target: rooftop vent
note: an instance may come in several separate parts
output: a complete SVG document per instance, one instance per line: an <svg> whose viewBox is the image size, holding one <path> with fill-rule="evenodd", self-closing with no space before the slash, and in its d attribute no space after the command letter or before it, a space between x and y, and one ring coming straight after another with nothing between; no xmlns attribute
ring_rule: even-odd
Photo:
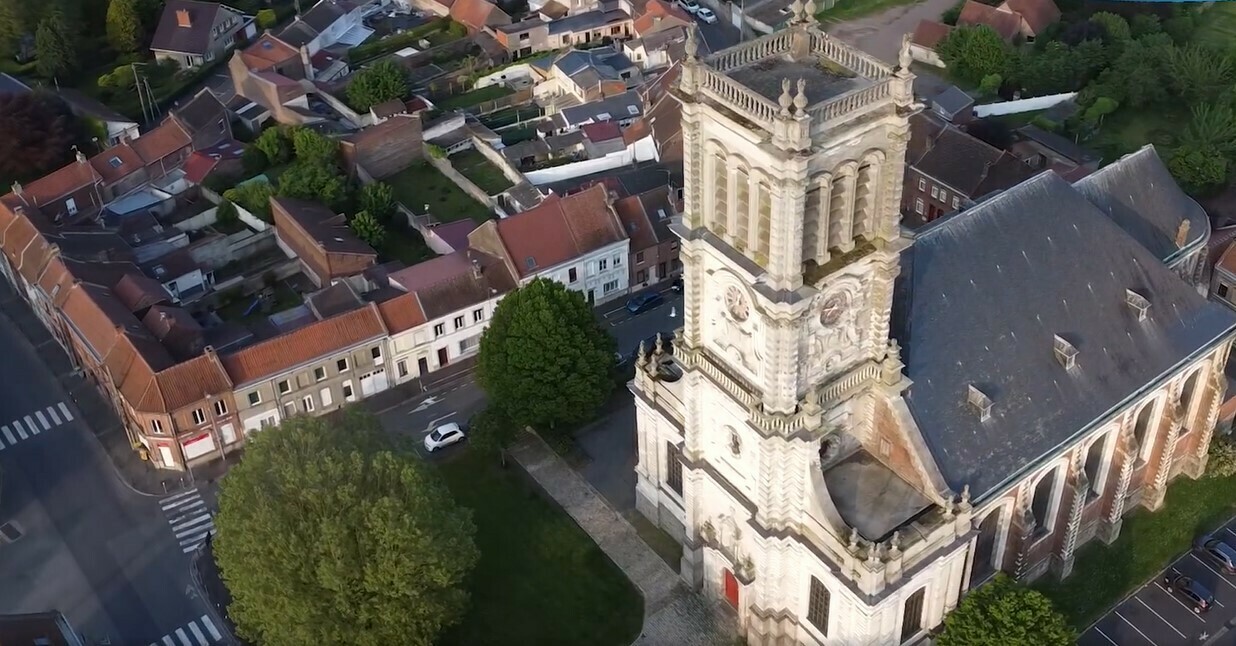
<svg viewBox="0 0 1236 646"><path fill-rule="evenodd" d="M967 402L978 414L981 421L987 421L990 417L992 405L991 399L984 393L971 383L968 387Z"/></svg>
<svg viewBox="0 0 1236 646"><path fill-rule="evenodd" d="M1074 369L1077 353L1077 349L1069 342L1060 336L1055 334L1053 344L1055 357L1060 364L1067 369Z"/></svg>
<svg viewBox="0 0 1236 646"><path fill-rule="evenodd" d="M153 266L153 271L157 277L161 277L166 274L166 270L164 266L160 265Z"/></svg>
<svg viewBox="0 0 1236 646"><path fill-rule="evenodd" d="M112 156L108 161L109 165L114 168L119 168L122 164L122 160L118 157Z"/></svg>
<svg viewBox="0 0 1236 646"><path fill-rule="evenodd" d="M1132 290L1126 290L1126 302L1135 314L1138 321L1144 321L1147 317L1150 304L1148 300L1140 294Z"/></svg>

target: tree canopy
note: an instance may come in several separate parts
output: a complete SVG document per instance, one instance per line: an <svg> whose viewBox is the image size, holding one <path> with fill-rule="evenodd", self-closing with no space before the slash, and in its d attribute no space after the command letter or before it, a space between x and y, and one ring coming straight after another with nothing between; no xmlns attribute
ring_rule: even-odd
<svg viewBox="0 0 1236 646"><path fill-rule="evenodd" d="M1072 646L1076 641L1076 634L1043 594L1018 585L1004 574L998 574L994 580L968 593L956 609L946 616L943 631L936 640L937 646L988 646L995 643L1004 646Z"/></svg>
<svg viewBox="0 0 1236 646"><path fill-rule="evenodd" d="M986 25L956 27L937 46L936 51L952 73L958 78L972 85L979 85L983 78L992 74L1006 74L1010 63L1011 50L995 31Z"/></svg>
<svg viewBox="0 0 1236 646"><path fill-rule="evenodd" d="M141 48L144 44L145 35L138 0L110 0L108 7L106 19L106 29L108 41L117 52L134 52Z"/></svg>
<svg viewBox="0 0 1236 646"><path fill-rule="evenodd" d="M382 223L367 211L362 210L358 212L350 219L349 226L356 236L372 247L379 247L385 239L387 233Z"/></svg>
<svg viewBox="0 0 1236 646"><path fill-rule="evenodd" d="M399 448L380 431L374 417L353 411L336 420L298 416L250 438L245 457L221 483L214 553L233 600L229 613L243 639L268 646L432 644L443 629L460 620L469 599L463 585L478 558L470 511L458 507L437 474L413 453Z"/></svg>
<svg viewBox="0 0 1236 646"><path fill-rule="evenodd" d="M36 68L39 74L50 79L70 74L78 68L78 58L76 48L76 38L70 31L63 13L57 9L39 22L35 35L35 48L37 57Z"/></svg>
<svg viewBox="0 0 1236 646"><path fill-rule="evenodd" d="M584 422L594 417L611 392L614 342L598 324L583 295L549 279L539 278L503 298L481 340L478 363L478 379L493 405L507 418L521 427L530 425L539 431L554 431L561 426Z"/></svg>
<svg viewBox="0 0 1236 646"><path fill-rule="evenodd" d="M264 153L269 164L277 165L285 163L291 159L292 153L292 146L284 129L277 127L265 129L252 144L256 148Z"/></svg>
<svg viewBox="0 0 1236 646"><path fill-rule="evenodd" d="M383 182L374 182L361 187L359 194L359 208L370 213L379 222L384 224L390 222L397 210L393 189L390 185Z"/></svg>
<svg viewBox="0 0 1236 646"><path fill-rule="evenodd" d="M407 75L399 65L389 60L384 60L363 69L354 75L346 90L349 105L359 111L367 111L373 106L392 99L403 99L408 93Z"/></svg>
<svg viewBox="0 0 1236 646"><path fill-rule="evenodd" d="M75 154L72 149L76 144L82 151L90 151L86 125L72 113L68 105L56 95L47 92L37 91L25 94L0 94L0 178L6 187L13 181L29 181L40 177L70 162Z"/></svg>
<svg viewBox="0 0 1236 646"><path fill-rule="evenodd" d="M350 190L347 178L341 175L335 167L323 163L298 161L287 169L279 178L278 194L282 196L320 202L339 212L349 200Z"/></svg>

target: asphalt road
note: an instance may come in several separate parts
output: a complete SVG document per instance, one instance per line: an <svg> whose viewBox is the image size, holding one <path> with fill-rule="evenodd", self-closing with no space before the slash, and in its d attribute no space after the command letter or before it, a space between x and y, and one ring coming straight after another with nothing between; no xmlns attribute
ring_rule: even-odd
<svg viewBox="0 0 1236 646"><path fill-rule="evenodd" d="M1190 552L1177 559L1165 571L1182 573L1202 583L1215 596L1215 606L1204 614L1197 614L1179 597L1163 588L1164 572L1160 574L1113 609L1082 635L1079 646L1178 646L1188 644L1236 644L1236 633L1223 632L1224 623L1236 620L1236 576L1221 574L1211 561ZM1236 545L1236 520L1216 532L1230 544Z"/></svg>
<svg viewBox="0 0 1236 646"><path fill-rule="evenodd" d="M0 317L0 417L0 524L12 522L23 535L14 542L0 545L0 613L24 613L59 609L89 642L140 646L183 634L193 641L168 642L184 646L226 643L227 636L201 621L206 610L190 584L190 556L182 551L157 500L132 491L118 479L104 452L56 378L14 326ZM26 307L6 289L2 289L3 309Z"/></svg>

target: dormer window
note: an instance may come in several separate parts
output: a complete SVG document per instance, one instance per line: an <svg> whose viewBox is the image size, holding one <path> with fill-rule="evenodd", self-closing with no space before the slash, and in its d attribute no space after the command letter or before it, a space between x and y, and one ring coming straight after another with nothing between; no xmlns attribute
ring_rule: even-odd
<svg viewBox="0 0 1236 646"><path fill-rule="evenodd" d="M1145 321L1147 317L1150 304L1148 300L1140 294L1132 290L1126 290L1126 303L1133 311L1138 321Z"/></svg>
<svg viewBox="0 0 1236 646"><path fill-rule="evenodd" d="M1060 336L1055 334L1053 344L1055 357L1062 366L1067 369L1073 369L1075 365L1077 350L1072 344Z"/></svg>
<svg viewBox="0 0 1236 646"><path fill-rule="evenodd" d="M992 401L988 396L971 383L968 387L967 402L978 415L981 421L986 421L990 418L992 405Z"/></svg>

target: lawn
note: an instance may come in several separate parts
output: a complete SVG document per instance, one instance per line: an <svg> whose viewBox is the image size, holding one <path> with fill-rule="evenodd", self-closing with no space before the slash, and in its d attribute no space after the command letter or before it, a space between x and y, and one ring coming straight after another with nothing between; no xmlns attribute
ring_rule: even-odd
<svg viewBox="0 0 1236 646"><path fill-rule="evenodd" d="M642 624L643 602L638 592L593 541L560 509L543 498L516 468L501 469L493 457L469 450L439 465L442 473L458 503L473 510L481 558L470 579L471 606L461 623L438 642L443 645L474 645L581 644L626 646L638 635Z"/></svg>
<svg viewBox="0 0 1236 646"><path fill-rule="evenodd" d="M1196 481L1182 478L1169 488L1164 507L1154 514L1141 508L1125 518L1120 536L1110 547L1096 540L1079 550L1073 572L1065 581L1050 581L1050 574L1033 586L1045 594L1076 628L1082 630L1130 592L1154 576L1178 555L1189 549L1195 537L1220 525L1236 513L1236 478L1203 478Z"/></svg>
<svg viewBox="0 0 1236 646"><path fill-rule="evenodd" d="M504 191L514 184L504 175L500 169L491 162L482 154L475 150L469 150L451 156L450 161L454 168L488 194L495 195Z"/></svg>
<svg viewBox="0 0 1236 646"><path fill-rule="evenodd" d="M1187 112L1174 113L1166 109L1144 110L1121 108L1115 113L1106 117L1098 131L1084 143L1102 153L1104 160L1110 162L1125 154L1135 151L1148 143L1154 143L1161 151L1172 146L1174 142L1173 131L1178 130L1179 124L1188 122Z"/></svg>
<svg viewBox="0 0 1236 646"><path fill-rule="evenodd" d="M536 119L542 115L539 106L531 106L517 106L489 113L480 117L482 123L492 129L496 129L511 125L518 122Z"/></svg>
<svg viewBox="0 0 1236 646"><path fill-rule="evenodd" d="M822 23L845 21L881 12L887 9L912 3L917 0L837 0L832 6L816 14L817 19Z"/></svg>
<svg viewBox="0 0 1236 646"><path fill-rule="evenodd" d="M383 258L389 260L398 260L409 266L430 259L436 255L426 244L423 238L418 231L409 227L401 227L393 224L387 227L387 235L378 250Z"/></svg>
<svg viewBox="0 0 1236 646"><path fill-rule="evenodd" d="M1193 38L1200 44L1209 44L1225 50L1230 47L1232 42L1236 41L1236 5L1226 2L1222 2L1213 4L1202 12L1200 24Z"/></svg>
<svg viewBox="0 0 1236 646"><path fill-rule="evenodd" d="M431 214L440 222L448 222L468 218L481 222L491 218L492 214L487 206L479 203L468 195L430 164L421 162L383 180L393 188L396 199L417 214L424 214L426 204Z"/></svg>
<svg viewBox="0 0 1236 646"><path fill-rule="evenodd" d="M501 85L491 85L483 88L477 89L461 94L449 96L435 101L436 107L441 110L454 110L474 106L485 102L494 100L513 93L514 91L508 87Z"/></svg>

